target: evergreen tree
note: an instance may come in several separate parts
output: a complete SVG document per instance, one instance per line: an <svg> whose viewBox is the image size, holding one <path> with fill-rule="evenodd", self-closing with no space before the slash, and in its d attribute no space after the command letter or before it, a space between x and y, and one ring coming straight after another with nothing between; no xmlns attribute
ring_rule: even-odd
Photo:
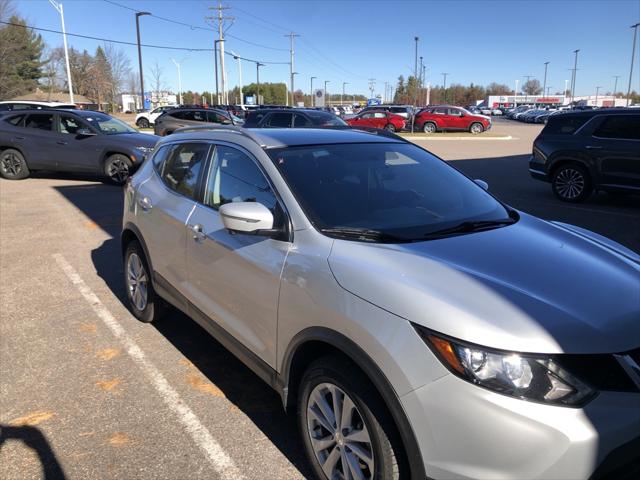
<svg viewBox="0 0 640 480"><path fill-rule="evenodd" d="M7 25L0 27L0 100L4 100L33 91L38 85L38 79L43 76L42 67L45 63L41 58L44 46L41 36L24 27L26 24L24 20L14 15L10 18L9 22L16 25Z"/></svg>

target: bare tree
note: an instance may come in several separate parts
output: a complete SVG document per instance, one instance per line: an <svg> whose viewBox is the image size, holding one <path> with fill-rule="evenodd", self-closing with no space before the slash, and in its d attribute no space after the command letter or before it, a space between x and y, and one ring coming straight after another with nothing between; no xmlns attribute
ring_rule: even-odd
<svg viewBox="0 0 640 480"><path fill-rule="evenodd" d="M65 81L60 81L63 66L63 58L61 50L59 48L55 49L51 49L47 47L43 53L42 57L46 60L43 69L43 81L44 85L47 90L50 97L53 92L58 90Z"/></svg>
<svg viewBox="0 0 640 480"><path fill-rule="evenodd" d="M165 88L165 83L163 75L163 69L156 60L154 64L150 69L151 81L152 90L158 94Z"/></svg>
<svg viewBox="0 0 640 480"><path fill-rule="evenodd" d="M127 76L125 84L125 89L127 93L134 94L139 94L140 90L139 77L137 73L130 71Z"/></svg>
<svg viewBox="0 0 640 480"><path fill-rule="evenodd" d="M537 95L542 93L542 88L540 83L539 80L535 79L531 79L529 80L523 84L522 89L526 94L531 95Z"/></svg>
<svg viewBox="0 0 640 480"><path fill-rule="evenodd" d="M114 98L123 91L127 82L129 74L131 73L131 66L130 61L124 51L116 47L112 44L107 44L104 49L107 61L111 71L112 87L112 97Z"/></svg>

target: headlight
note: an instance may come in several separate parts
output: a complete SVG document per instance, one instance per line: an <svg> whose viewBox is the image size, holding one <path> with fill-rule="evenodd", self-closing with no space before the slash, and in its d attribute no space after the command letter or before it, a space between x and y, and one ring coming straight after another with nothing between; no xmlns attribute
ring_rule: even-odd
<svg viewBox="0 0 640 480"><path fill-rule="evenodd" d="M456 341L436 335L419 326L413 325L419 334L442 363L455 375L469 382L496 392L521 399L549 404L576 407L584 405L595 395L595 391L562 368L553 355L522 354L496 350Z"/></svg>
<svg viewBox="0 0 640 480"><path fill-rule="evenodd" d="M153 147L149 147L139 146L134 148L144 154L148 154L152 152L153 152L154 148Z"/></svg>

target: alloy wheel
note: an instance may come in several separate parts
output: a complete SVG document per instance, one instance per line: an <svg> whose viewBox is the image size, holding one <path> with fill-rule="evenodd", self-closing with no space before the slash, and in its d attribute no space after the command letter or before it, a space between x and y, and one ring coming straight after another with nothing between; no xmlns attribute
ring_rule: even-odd
<svg viewBox="0 0 640 480"><path fill-rule="evenodd" d="M331 480L368 480L374 478L375 472L375 465L372 441L363 417L353 401L342 389L331 383L321 383L313 389L307 401L307 421L308 433L315 456L327 478Z"/></svg>
<svg viewBox="0 0 640 480"><path fill-rule="evenodd" d="M426 133L435 133L436 129L435 125L431 123L426 123L423 127L423 131Z"/></svg>
<svg viewBox="0 0 640 480"><path fill-rule="evenodd" d="M127 285L130 298L137 310L143 312L147 305L148 290L147 287L148 279L147 274L141 259L136 253L132 253L129 257L127 264Z"/></svg>
<svg viewBox="0 0 640 480"><path fill-rule="evenodd" d="M481 133L483 129L482 129L481 125L477 124L473 124L471 128L471 133L476 134Z"/></svg>
<svg viewBox="0 0 640 480"><path fill-rule="evenodd" d="M15 153L11 152L5 154L2 158L1 166L3 173L12 176L16 176L20 174L22 170L22 163Z"/></svg>
<svg viewBox="0 0 640 480"><path fill-rule="evenodd" d="M129 175L129 168L125 160L121 158L117 158L109 164L108 169L108 175L110 179L119 184L124 183L127 179Z"/></svg>
<svg viewBox="0 0 640 480"><path fill-rule="evenodd" d="M555 181L555 187L557 192L562 198L571 199L575 199L583 193L585 186L585 179L581 172L572 168L565 168L557 174Z"/></svg>

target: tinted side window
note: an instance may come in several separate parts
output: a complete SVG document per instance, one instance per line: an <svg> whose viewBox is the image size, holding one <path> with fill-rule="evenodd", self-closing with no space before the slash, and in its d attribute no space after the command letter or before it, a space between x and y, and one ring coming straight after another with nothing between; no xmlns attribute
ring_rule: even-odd
<svg viewBox="0 0 640 480"><path fill-rule="evenodd" d="M15 116L7 118L6 121L10 124L16 126L20 126L22 125L22 121L24 117L24 115L17 115L19 116Z"/></svg>
<svg viewBox="0 0 640 480"><path fill-rule="evenodd" d="M203 111L196 111L198 110L190 112L193 116L194 117L189 119L201 122L207 122L207 112Z"/></svg>
<svg viewBox="0 0 640 480"><path fill-rule="evenodd" d="M274 213L277 203L276 198L268 182L260 169L249 156L237 149L224 146L217 146L214 154L213 169L209 175L205 190L204 203L209 206L216 209L220 206L232 202L260 202Z"/></svg>
<svg viewBox="0 0 640 480"><path fill-rule="evenodd" d="M313 126L313 124L310 119L302 115L298 114L296 114L294 118L294 127L297 128L305 127L309 127Z"/></svg>
<svg viewBox="0 0 640 480"><path fill-rule="evenodd" d="M207 119L208 122L221 124L229 121L226 117L218 113L214 112L206 112Z"/></svg>
<svg viewBox="0 0 640 480"><path fill-rule="evenodd" d="M86 128L81 121L74 117L70 115L59 115L59 119L58 124L59 132L65 134L70 134L75 135L80 128Z"/></svg>
<svg viewBox="0 0 640 480"><path fill-rule="evenodd" d="M193 111L180 111L176 112L166 114L169 115L177 119L184 120L195 120L195 119L193 115Z"/></svg>
<svg viewBox="0 0 640 480"><path fill-rule="evenodd" d="M592 116L565 114L561 114L555 117L550 117L549 121L543 131L546 134L565 134L569 135L572 134L585 124L586 122Z"/></svg>
<svg viewBox="0 0 640 480"><path fill-rule="evenodd" d="M51 131L53 124L53 114L32 114L27 117L25 123L25 127L29 128L33 128L41 130Z"/></svg>
<svg viewBox="0 0 640 480"><path fill-rule="evenodd" d="M288 113L274 113L269 116L266 122L266 126L277 128L290 128L292 120L292 114Z"/></svg>
<svg viewBox="0 0 640 480"><path fill-rule="evenodd" d="M640 140L640 115L620 115L607 117L594 132L593 135L598 137L622 139L633 139Z"/></svg>
<svg viewBox="0 0 640 480"><path fill-rule="evenodd" d="M194 197L201 169L207 155L209 149L209 145L204 143L187 143L183 144L178 144L173 147L165 161L162 170L162 178L167 187L190 198Z"/></svg>
<svg viewBox="0 0 640 480"><path fill-rule="evenodd" d="M155 152L152 158L153 165L155 170L162 176L162 170L166 159L172 147L170 146L163 146Z"/></svg>

